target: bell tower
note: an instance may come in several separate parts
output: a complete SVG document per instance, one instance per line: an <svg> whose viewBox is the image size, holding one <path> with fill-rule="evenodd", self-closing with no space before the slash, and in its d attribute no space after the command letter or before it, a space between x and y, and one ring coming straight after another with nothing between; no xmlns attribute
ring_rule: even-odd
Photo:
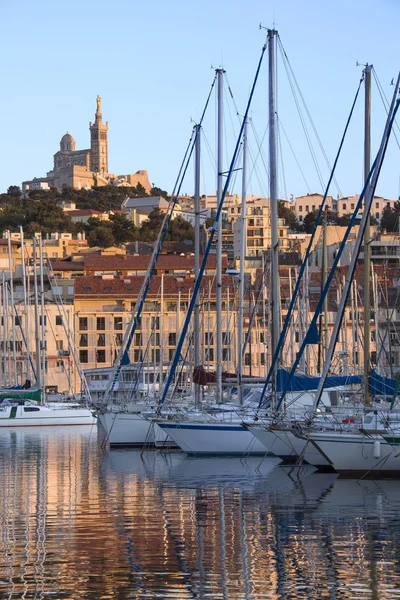
<svg viewBox="0 0 400 600"><path fill-rule="evenodd" d="M94 124L90 123L89 125L91 136L90 170L93 172L99 173L103 176L108 173L108 121L104 125L102 121L101 104L101 100L100 96L97 96L96 101L97 105Z"/></svg>

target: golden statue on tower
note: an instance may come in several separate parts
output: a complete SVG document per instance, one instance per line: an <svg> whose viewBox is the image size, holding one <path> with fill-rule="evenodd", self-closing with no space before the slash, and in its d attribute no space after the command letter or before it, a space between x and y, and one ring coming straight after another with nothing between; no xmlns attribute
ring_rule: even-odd
<svg viewBox="0 0 400 600"><path fill-rule="evenodd" d="M97 112L99 113L101 109L101 98L98 94L96 98L97 108Z"/></svg>

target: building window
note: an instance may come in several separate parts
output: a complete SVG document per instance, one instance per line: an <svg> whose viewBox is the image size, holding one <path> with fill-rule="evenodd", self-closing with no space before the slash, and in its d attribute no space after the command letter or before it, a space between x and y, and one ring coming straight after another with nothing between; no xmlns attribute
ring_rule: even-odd
<svg viewBox="0 0 400 600"><path fill-rule="evenodd" d="M56 346L58 351L62 351L63 349L63 340L56 340Z"/></svg>
<svg viewBox="0 0 400 600"><path fill-rule="evenodd" d="M80 317L79 320L79 330L83 331L87 331L88 329L88 318L86 317Z"/></svg>
<svg viewBox="0 0 400 600"><path fill-rule="evenodd" d="M354 203L351 203L351 208L353 211L355 207Z"/></svg>
<svg viewBox="0 0 400 600"><path fill-rule="evenodd" d="M222 360L225 361L229 361L230 357L230 353L229 350L231 350L227 347L223 347L222 352Z"/></svg>
<svg viewBox="0 0 400 600"><path fill-rule="evenodd" d="M174 332L170 332L168 336L168 345L173 346L177 345L176 344L176 333Z"/></svg>
<svg viewBox="0 0 400 600"><path fill-rule="evenodd" d="M210 347L212 348L208 348L207 353L207 357L210 362L213 362L214 360L214 348Z"/></svg>
<svg viewBox="0 0 400 600"><path fill-rule="evenodd" d="M80 337L79 345L82 347L88 347L88 334L81 334Z"/></svg>
<svg viewBox="0 0 400 600"><path fill-rule="evenodd" d="M88 350L80 350L79 353L79 358L81 363L88 363Z"/></svg>
<svg viewBox="0 0 400 600"><path fill-rule="evenodd" d="M62 319L61 315L56 315L55 322L56 325L62 325Z"/></svg>
<svg viewBox="0 0 400 600"><path fill-rule="evenodd" d="M46 315L42 316L41 314L39 320L40 325L44 324L45 327L47 322Z"/></svg>
<svg viewBox="0 0 400 600"><path fill-rule="evenodd" d="M177 303L175 302L167 302L166 306L167 312L175 312L177 308Z"/></svg>
<svg viewBox="0 0 400 600"><path fill-rule="evenodd" d="M315 205L312 205L312 212L316 211L315 210Z"/></svg>
<svg viewBox="0 0 400 600"><path fill-rule="evenodd" d="M97 342L97 346L104 347L106 346L106 341L105 334L99 334L98 337Z"/></svg>
<svg viewBox="0 0 400 600"><path fill-rule="evenodd" d="M387 208L390 208L390 202L387 202Z"/></svg>
<svg viewBox="0 0 400 600"><path fill-rule="evenodd" d="M141 362L142 360L142 355L143 357L142 350L140 349L134 349L134 362L137 363Z"/></svg>
<svg viewBox="0 0 400 600"><path fill-rule="evenodd" d="M299 208L299 212L302 212L302 208L303 208L300 204Z"/></svg>
<svg viewBox="0 0 400 600"><path fill-rule="evenodd" d="M343 203L342 208L342 210L346 210L346 205L347 204Z"/></svg>
<svg viewBox="0 0 400 600"><path fill-rule="evenodd" d="M121 346L122 344L123 339L123 335L124 334L118 333L116 334L115 335L115 345L117 346Z"/></svg>
<svg viewBox="0 0 400 600"><path fill-rule="evenodd" d="M245 353L245 364L246 366L250 366L251 362L251 358L250 353Z"/></svg>
<svg viewBox="0 0 400 600"><path fill-rule="evenodd" d="M214 336L213 332L206 332L205 335L205 345L208 346L213 346L214 344Z"/></svg>
<svg viewBox="0 0 400 600"><path fill-rule="evenodd" d="M375 215L376 219L379 220L380 215L378 211Z"/></svg>
<svg viewBox="0 0 400 600"><path fill-rule="evenodd" d="M260 363L263 367L266 363L265 358L265 352L261 352L260 357Z"/></svg>
<svg viewBox="0 0 400 600"><path fill-rule="evenodd" d="M299 221L302 222L303 221L303 217L301 216L299 216Z"/></svg>
<svg viewBox="0 0 400 600"><path fill-rule="evenodd" d="M159 363L160 361L160 349L158 348L152 350L152 362L155 363Z"/></svg>
<svg viewBox="0 0 400 600"><path fill-rule="evenodd" d="M295 331L295 342L298 343L299 343L299 331Z"/></svg>
<svg viewBox="0 0 400 600"><path fill-rule="evenodd" d="M119 330L120 332L123 328L123 322L122 317L118 316L119 317L114 317L114 330Z"/></svg>
<svg viewBox="0 0 400 600"><path fill-rule="evenodd" d="M279 234L281 238L282 236L283 238L284 232L283 230L279 230Z"/></svg>
<svg viewBox="0 0 400 600"><path fill-rule="evenodd" d="M309 210L309 205L306 205L305 208L305 210L308 214Z"/></svg>
<svg viewBox="0 0 400 600"><path fill-rule="evenodd" d="M98 363L105 363L106 361L106 353L105 349L98 349L96 353L96 359Z"/></svg>
<svg viewBox="0 0 400 600"><path fill-rule="evenodd" d="M97 330L105 330L105 317L97 317Z"/></svg>
<svg viewBox="0 0 400 600"><path fill-rule="evenodd" d="M159 329L160 325L160 319L157 315L157 317L152 317L151 322L151 329Z"/></svg>
<svg viewBox="0 0 400 600"><path fill-rule="evenodd" d="M168 352L169 357L169 361L172 361L174 356L175 350L174 348L170 348Z"/></svg>
<svg viewBox="0 0 400 600"><path fill-rule="evenodd" d="M379 202L376 202L375 206L377 210L378 208L379 210Z"/></svg>
<svg viewBox="0 0 400 600"><path fill-rule="evenodd" d="M21 324L21 320L19 315L15 316L15 324L16 326L20 326Z"/></svg>

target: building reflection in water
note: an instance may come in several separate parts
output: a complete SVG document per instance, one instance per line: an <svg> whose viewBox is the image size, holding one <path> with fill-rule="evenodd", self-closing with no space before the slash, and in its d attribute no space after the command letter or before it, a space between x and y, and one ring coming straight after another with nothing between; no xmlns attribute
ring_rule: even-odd
<svg viewBox="0 0 400 600"><path fill-rule="evenodd" d="M112 451L103 455L92 428L0 431L0 553L1 559L0 598L44 598L48 596L77 599L140 598L222 598L226 599L285 598L400 598L399 529L400 487L396 481L362 482L337 480L335 475L317 475L305 468L291 474L272 459L188 459L179 453L163 454L148 452L142 458L139 451Z"/></svg>

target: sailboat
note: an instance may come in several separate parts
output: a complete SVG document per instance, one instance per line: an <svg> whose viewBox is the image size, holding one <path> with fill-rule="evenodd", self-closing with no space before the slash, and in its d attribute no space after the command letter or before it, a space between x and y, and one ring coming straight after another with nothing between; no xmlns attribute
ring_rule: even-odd
<svg viewBox="0 0 400 600"><path fill-rule="evenodd" d="M45 375L46 371L45 356L45 341L44 318L45 313L44 302L44 267L43 260L42 239L39 237L39 274L37 270L37 239L33 240L34 283L36 356L36 367L33 371L36 377L36 382L31 388L28 380L24 386L15 386L11 388L1 388L0 393L0 427L12 427L68 425L92 425L97 421L90 409L79 404L72 405L57 403L52 406L46 404L45 387ZM15 309L13 294L11 294L10 303L12 321L14 324L14 313ZM38 278L40 287L41 328L39 324L39 299ZM23 230L20 230L22 256L24 256ZM25 343L29 346L29 336L26 330ZM12 275L10 277L10 292L13 287ZM8 293L3 286L3 296L7 297ZM25 272L23 272L24 286L25 291ZM6 311L5 320L10 316ZM26 356L30 359L29 348ZM14 366L14 378L16 373ZM13 327L15 341L15 332Z"/></svg>
<svg viewBox="0 0 400 600"><path fill-rule="evenodd" d="M365 370L364 375L366 383L364 396L366 414L361 424L356 425L352 431L343 431L340 427L333 431L326 431L312 424L308 431L301 435L306 444L311 444L323 454L340 474L354 476L362 475L383 476L400 475L400 452L398 447L400 443L398 420L391 409L389 412L375 409L372 413L369 405L370 387L369 354L364 361ZM373 197L395 116L400 104L398 97L400 78L399 73L395 89L379 151L370 174L366 178L364 189L365 196L364 211L352 258L329 347L321 379L322 386L327 376L329 365L332 358L345 305L349 292L364 232L367 231L367 239L364 238L364 246L368 240L369 213ZM320 397L321 386L319 386L313 409L317 408ZM396 386L391 407L395 402L399 387ZM369 333L367 329L367 334L366 354L369 347ZM369 278L368 282L365 297L369 296ZM369 322L369 314L364 319ZM379 414L380 420L373 417ZM366 303L369 308L369 297ZM366 72L370 75L370 69Z"/></svg>

